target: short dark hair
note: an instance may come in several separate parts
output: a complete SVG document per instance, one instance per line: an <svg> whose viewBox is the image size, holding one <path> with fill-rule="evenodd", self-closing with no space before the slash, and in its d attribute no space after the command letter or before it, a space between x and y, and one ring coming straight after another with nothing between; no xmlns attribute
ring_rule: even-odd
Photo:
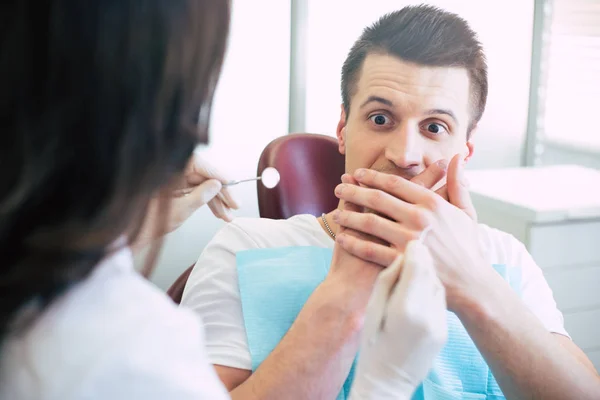
<svg viewBox="0 0 600 400"><path fill-rule="evenodd" d="M0 337L6 334L13 319L25 304L37 304L40 311L67 288L87 277L100 260L113 251L118 238L133 239L153 195L163 192L180 176L198 143L207 141L210 109L225 50L229 27L230 5L227 0L7 0L0 5L0 157L0 293Z"/></svg>
<svg viewBox="0 0 600 400"><path fill-rule="evenodd" d="M432 6L421 5L406 7L398 11L386 14L372 25L366 28L351 49L343 65L341 86L343 105L347 116L350 110L350 101L355 92L361 69L365 59L370 54L390 54L408 62L426 66L439 67L461 67L467 70L470 82L472 116L468 130L469 134L480 119L485 109L488 87L486 61L482 46L477 37L466 21L457 15Z"/></svg>

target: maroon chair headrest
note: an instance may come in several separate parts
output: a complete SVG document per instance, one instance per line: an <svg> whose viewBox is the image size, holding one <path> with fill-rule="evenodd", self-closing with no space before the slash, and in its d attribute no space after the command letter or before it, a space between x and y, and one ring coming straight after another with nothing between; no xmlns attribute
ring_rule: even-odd
<svg viewBox="0 0 600 400"><path fill-rule="evenodd" d="M186 283L192 271L195 264L193 264L185 270L170 287L167 291L167 295L177 304L180 304Z"/></svg>
<svg viewBox="0 0 600 400"><path fill-rule="evenodd" d="M338 201L334 194L334 189L341 181L341 176L345 170L345 163L344 156L339 153L337 140L329 136L314 134L291 134L276 139L266 146L261 155L258 166L258 176L266 167L274 167L279 171L281 178L279 183L274 189L267 189L258 181L257 186L259 210L261 218L280 219L286 219L297 214L311 214L318 217L323 213L329 212L337 207Z"/></svg>

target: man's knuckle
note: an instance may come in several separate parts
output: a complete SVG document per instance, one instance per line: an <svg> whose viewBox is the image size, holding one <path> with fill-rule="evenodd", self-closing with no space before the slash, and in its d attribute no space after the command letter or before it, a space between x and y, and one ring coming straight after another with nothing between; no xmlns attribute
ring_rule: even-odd
<svg viewBox="0 0 600 400"><path fill-rule="evenodd" d="M344 186L344 190L346 194L350 196L354 196L356 193L356 188L354 185L350 185L346 184Z"/></svg>
<svg viewBox="0 0 600 400"><path fill-rule="evenodd" d="M364 246L364 255L367 260L372 260L375 256L375 249L373 244L371 243L366 243Z"/></svg>
<svg viewBox="0 0 600 400"><path fill-rule="evenodd" d="M433 195L429 196L428 196L424 203L424 206L429 210L433 212L437 212L442 206L443 199L439 196Z"/></svg>
<svg viewBox="0 0 600 400"><path fill-rule="evenodd" d="M394 189L398 187L400 183L400 177L393 175L389 175L385 178L384 185L386 189Z"/></svg>
<svg viewBox="0 0 600 400"><path fill-rule="evenodd" d="M430 223L430 219L429 214L426 209L420 208L416 208L413 212L413 220L417 228L422 230L428 227Z"/></svg>
<svg viewBox="0 0 600 400"><path fill-rule="evenodd" d="M375 206L378 204L380 204L383 198L383 192L382 192L378 190L373 190L369 193L368 198L368 204L371 206Z"/></svg>
<svg viewBox="0 0 600 400"><path fill-rule="evenodd" d="M370 214L365 214L364 225L364 229L368 232L372 232L376 229L377 225L377 218L375 214L369 213Z"/></svg>

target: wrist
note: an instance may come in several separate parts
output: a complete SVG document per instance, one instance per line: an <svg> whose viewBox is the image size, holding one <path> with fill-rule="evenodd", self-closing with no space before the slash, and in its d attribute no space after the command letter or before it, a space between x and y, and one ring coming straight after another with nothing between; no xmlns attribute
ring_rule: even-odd
<svg viewBox="0 0 600 400"><path fill-rule="evenodd" d="M453 302L451 310L463 321L470 321L477 322L489 321L495 318L505 297L511 290L507 283L492 269L488 265L487 273L477 279L472 281L466 288L460 291Z"/></svg>
<svg viewBox="0 0 600 400"><path fill-rule="evenodd" d="M319 325L324 323L334 325L341 325L343 330L350 336L356 336L362 331L366 314L366 309L372 290L368 291L359 287L355 288L336 279L328 276L317 288L311 299L317 302L316 312L315 315L319 320Z"/></svg>
<svg viewBox="0 0 600 400"><path fill-rule="evenodd" d="M315 291L303 308L303 313L307 319L307 326L313 330L318 326L318 332L322 333L339 345L343 345L358 336L357 331L360 320L354 311L342 305L330 296L329 291L326 285L321 284ZM297 318L296 322L301 319Z"/></svg>

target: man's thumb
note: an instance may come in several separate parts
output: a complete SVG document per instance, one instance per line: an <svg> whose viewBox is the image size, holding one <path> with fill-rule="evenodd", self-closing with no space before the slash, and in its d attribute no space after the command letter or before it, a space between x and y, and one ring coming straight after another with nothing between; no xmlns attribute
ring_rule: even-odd
<svg viewBox="0 0 600 400"><path fill-rule="evenodd" d="M448 167L447 180L448 199L451 204L462 210L475 221L477 220L477 215L471 199L468 187L468 182L465 176L463 163L461 159L461 155L457 154L451 161Z"/></svg>

